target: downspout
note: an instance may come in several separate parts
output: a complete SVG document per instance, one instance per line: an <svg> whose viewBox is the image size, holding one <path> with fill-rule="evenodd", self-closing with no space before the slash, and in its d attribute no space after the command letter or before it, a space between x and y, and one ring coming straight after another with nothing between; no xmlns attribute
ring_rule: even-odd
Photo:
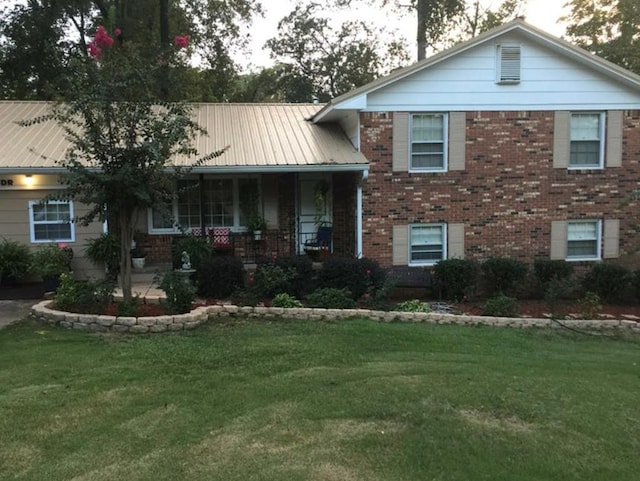
<svg viewBox="0 0 640 481"><path fill-rule="evenodd" d="M368 170L362 170L362 178L357 182L356 201L356 258L363 258L363 191L362 186L368 177Z"/></svg>

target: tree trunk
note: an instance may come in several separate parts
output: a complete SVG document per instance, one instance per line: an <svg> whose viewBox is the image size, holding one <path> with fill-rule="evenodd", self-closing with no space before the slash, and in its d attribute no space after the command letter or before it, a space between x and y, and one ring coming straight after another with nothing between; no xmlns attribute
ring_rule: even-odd
<svg viewBox="0 0 640 481"><path fill-rule="evenodd" d="M426 33L428 10L428 0L417 0L417 60L419 61L426 58L426 52L427 42Z"/></svg>
<svg viewBox="0 0 640 481"><path fill-rule="evenodd" d="M120 286L122 290L123 298L123 302L131 302L133 298L132 294L131 271L131 247L134 235L134 226L135 212L122 212L118 214L118 220L120 231Z"/></svg>

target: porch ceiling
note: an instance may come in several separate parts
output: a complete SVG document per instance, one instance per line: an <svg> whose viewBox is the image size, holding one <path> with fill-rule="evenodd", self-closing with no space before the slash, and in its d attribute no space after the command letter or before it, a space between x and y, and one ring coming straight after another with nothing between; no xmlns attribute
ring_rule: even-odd
<svg viewBox="0 0 640 481"><path fill-rule="evenodd" d="M204 164L200 170L213 171L280 169L284 170L366 168L367 159L357 151L337 124L314 124L307 120L321 109L323 105L313 104L194 104L194 114L199 124L207 130L207 135L199 134L193 143L201 156L230 145L230 149L223 155ZM63 158L68 144L61 129L53 122L47 122L28 127L20 127L14 122L34 118L47 113L49 104L45 102L17 101L1 101L0 106L0 118L4 119L0 124L0 169L5 171L16 170L56 169L58 161ZM187 166L197 158L178 157L174 161L174 165Z"/></svg>

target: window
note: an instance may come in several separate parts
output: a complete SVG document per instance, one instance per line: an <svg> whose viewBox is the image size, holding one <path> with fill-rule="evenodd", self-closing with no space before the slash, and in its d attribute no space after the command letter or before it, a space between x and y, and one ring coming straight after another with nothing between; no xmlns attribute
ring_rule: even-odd
<svg viewBox="0 0 640 481"><path fill-rule="evenodd" d="M519 45L498 45L497 50L497 82L503 84L515 84L520 82L521 76L521 49Z"/></svg>
<svg viewBox="0 0 640 481"><path fill-rule="evenodd" d="M443 224L417 224L410 226L410 236L409 240L410 248L410 257L409 261L410 265L432 265L446 258L446 226Z"/></svg>
<svg viewBox="0 0 640 481"><path fill-rule="evenodd" d="M604 154L604 113L572 113L570 123L570 147L569 168L600 168L603 166Z"/></svg>
<svg viewBox="0 0 640 481"><path fill-rule="evenodd" d="M569 221L567 224L567 260L589 260L600 259L601 255L601 221Z"/></svg>
<svg viewBox="0 0 640 481"><path fill-rule="evenodd" d="M38 201L29 201L29 213L31 242L37 243L42 242L75 242L75 236L74 226L72 222L73 216L73 204L69 201L50 201L45 203Z"/></svg>
<svg viewBox="0 0 640 481"><path fill-rule="evenodd" d="M446 149L447 127L447 116L444 114L413 114L411 117L411 138L410 171L445 171L447 167Z"/></svg>
<svg viewBox="0 0 640 481"><path fill-rule="evenodd" d="M159 233L164 232L174 232L177 227L187 230L201 227L203 216L205 227L222 227L241 228L246 225L246 220L240 208L239 191L253 189L258 191L258 178L246 178L240 179L229 177L222 178L206 178L200 182L196 179L185 179L178 181L177 187L178 191L177 198L171 208L171 212L163 212L159 209L151 209L149 227L151 232Z"/></svg>

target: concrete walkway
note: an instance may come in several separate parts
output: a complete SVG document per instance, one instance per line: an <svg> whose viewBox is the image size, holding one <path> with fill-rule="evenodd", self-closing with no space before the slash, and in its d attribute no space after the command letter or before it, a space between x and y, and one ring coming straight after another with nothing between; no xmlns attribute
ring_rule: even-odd
<svg viewBox="0 0 640 481"><path fill-rule="evenodd" d="M39 302L38 300L0 300L0 329L7 326L12 323L25 318L29 314L31 307Z"/></svg>

